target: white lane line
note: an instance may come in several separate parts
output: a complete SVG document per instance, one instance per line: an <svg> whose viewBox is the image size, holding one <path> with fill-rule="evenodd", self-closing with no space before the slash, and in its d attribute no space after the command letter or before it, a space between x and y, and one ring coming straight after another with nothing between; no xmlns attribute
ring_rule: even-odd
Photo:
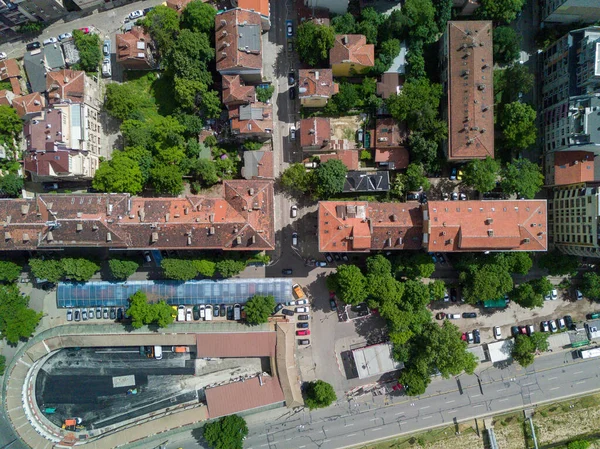
<svg viewBox="0 0 600 449"><path fill-rule="evenodd" d="M372 432L377 431L378 431L382 429L381 427L373 429L370 431L374 431Z"/></svg>
<svg viewBox="0 0 600 449"><path fill-rule="evenodd" d="M578 371L573 373L574 375L583 373L583 371Z"/></svg>
<svg viewBox="0 0 600 449"><path fill-rule="evenodd" d="M507 401L508 399L509 398L505 398L503 399L499 399L499 402Z"/></svg>
<svg viewBox="0 0 600 449"><path fill-rule="evenodd" d="M259 447L263 447L268 446L268 442L267 444L264 444Z"/></svg>
<svg viewBox="0 0 600 449"><path fill-rule="evenodd" d="M432 418L432 415L427 415L429 416L426 416L422 418L423 420L427 419Z"/></svg>
<svg viewBox="0 0 600 449"><path fill-rule="evenodd" d="M555 388L551 388L550 391L559 389L562 387L553 387Z"/></svg>
<svg viewBox="0 0 600 449"><path fill-rule="evenodd" d="M497 392L501 392L507 390L507 388L505 388L497 390Z"/></svg>
<svg viewBox="0 0 600 449"><path fill-rule="evenodd" d="M534 385L535 385L535 382L531 382L533 383L523 384L522 387L524 387Z"/></svg>
<svg viewBox="0 0 600 449"><path fill-rule="evenodd" d="M448 410L445 412L452 413L456 412L456 409L450 409L452 410Z"/></svg>
<svg viewBox="0 0 600 449"><path fill-rule="evenodd" d="M378 418L374 418L370 419L370 421L374 421L380 419Z"/></svg>
<svg viewBox="0 0 600 449"><path fill-rule="evenodd" d="M286 438L285 441L289 441L293 439L291 438Z"/></svg>
<svg viewBox="0 0 600 449"><path fill-rule="evenodd" d="M321 442L325 443L331 441L329 440L331 439L326 439Z"/></svg>
<svg viewBox="0 0 600 449"><path fill-rule="evenodd" d="M554 380L558 378L556 377L550 377L552 378L548 378L548 380Z"/></svg>
<svg viewBox="0 0 600 449"><path fill-rule="evenodd" d="M298 447L300 448L299 449L305 448L307 446L303 445Z"/></svg>
<svg viewBox="0 0 600 449"><path fill-rule="evenodd" d="M395 416L402 415L406 414L403 412L399 412L394 415Z"/></svg>
<svg viewBox="0 0 600 449"><path fill-rule="evenodd" d="M444 403L449 404L455 402L455 400L449 400L451 401L447 401Z"/></svg>
<svg viewBox="0 0 600 449"><path fill-rule="evenodd" d="M473 398L481 396L481 394L475 394L473 395L469 396L472 398Z"/></svg>
<svg viewBox="0 0 600 449"><path fill-rule="evenodd" d="M585 383L587 381L584 380L582 381L580 381L575 383L576 385Z"/></svg>
<svg viewBox="0 0 600 449"><path fill-rule="evenodd" d="M485 405L483 404L480 404L472 406L475 408L479 407L483 407Z"/></svg>
<svg viewBox="0 0 600 449"><path fill-rule="evenodd" d="M354 425L353 423L352 423L350 424L346 424L345 427L355 426Z"/></svg>
<svg viewBox="0 0 600 449"><path fill-rule="evenodd" d="M406 421L399 421L399 423L400 425L405 424L408 422Z"/></svg>
<svg viewBox="0 0 600 449"><path fill-rule="evenodd" d="M421 409L426 409L431 407L429 406L425 406L423 407L419 408Z"/></svg>
<svg viewBox="0 0 600 449"><path fill-rule="evenodd" d="M355 433L351 433L353 434L348 434L347 437L352 437L358 435Z"/></svg>

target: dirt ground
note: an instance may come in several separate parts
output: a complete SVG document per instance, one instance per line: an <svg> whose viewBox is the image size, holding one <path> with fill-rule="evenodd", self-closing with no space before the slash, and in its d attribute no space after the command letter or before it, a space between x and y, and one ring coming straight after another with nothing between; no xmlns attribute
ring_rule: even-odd
<svg viewBox="0 0 600 449"><path fill-rule="evenodd" d="M331 135L331 140L347 140L345 147L349 149L356 148L355 136L358 129L361 128L363 119L360 115L348 116L330 119Z"/></svg>

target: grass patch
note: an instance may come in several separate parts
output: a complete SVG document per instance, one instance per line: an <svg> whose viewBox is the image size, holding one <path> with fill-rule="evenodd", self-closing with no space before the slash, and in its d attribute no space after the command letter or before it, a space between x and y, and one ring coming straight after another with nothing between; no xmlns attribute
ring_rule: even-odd
<svg viewBox="0 0 600 449"><path fill-rule="evenodd" d="M141 113L145 118L150 119L159 115L163 116L167 116L172 114L176 107L171 79L162 74L158 74L154 72L140 71L125 71L126 80L135 90L139 92L140 97L149 99L141 106Z"/></svg>
<svg viewBox="0 0 600 449"><path fill-rule="evenodd" d="M355 447L358 449L406 449L422 447L438 442L452 439L456 437L456 427L454 425L446 427L432 430L412 435L394 439L372 445L364 445ZM466 436L475 435L475 430L471 425L465 424L459 425L461 436Z"/></svg>
<svg viewBox="0 0 600 449"><path fill-rule="evenodd" d="M6 80L2 81L0 81L0 90L7 90L12 92L12 87L10 81Z"/></svg>

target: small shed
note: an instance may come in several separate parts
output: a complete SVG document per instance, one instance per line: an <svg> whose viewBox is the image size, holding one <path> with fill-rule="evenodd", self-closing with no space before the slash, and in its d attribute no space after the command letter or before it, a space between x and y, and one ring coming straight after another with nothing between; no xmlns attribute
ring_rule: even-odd
<svg viewBox="0 0 600 449"><path fill-rule="evenodd" d="M511 355L514 344L514 339L509 339L500 341L487 344L490 362L495 363L505 361L512 359L512 355Z"/></svg>

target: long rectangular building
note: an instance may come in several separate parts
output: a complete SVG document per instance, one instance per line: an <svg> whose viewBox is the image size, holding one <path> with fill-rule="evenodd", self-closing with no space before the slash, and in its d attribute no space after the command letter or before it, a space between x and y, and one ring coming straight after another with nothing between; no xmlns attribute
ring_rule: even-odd
<svg viewBox="0 0 600 449"><path fill-rule="evenodd" d="M272 250L275 246L273 215L273 180L232 180L223 182L221 196L189 196L185 198L150 198L132 197L128 194L42 194L33 199L0 199L0 222L3 234L0 244L0 250L27 250L78 247L102 247L120 249L215 249L242 251Z"/></svg>

